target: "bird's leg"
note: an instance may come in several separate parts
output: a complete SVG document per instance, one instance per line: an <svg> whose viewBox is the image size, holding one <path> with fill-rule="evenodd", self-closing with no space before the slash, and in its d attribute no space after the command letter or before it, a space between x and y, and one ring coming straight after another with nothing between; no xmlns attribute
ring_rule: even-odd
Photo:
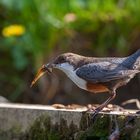
<svg viewBox="0 0 140 140"><path fill-rule="evenodd" d="M111 91L110 94L111 96L103 103L98 107L97 107L92 115L91 115L93 119L94 119L97 114L106 106L107 106L109 102L113 100L116 96L116 94L115 90Z"/></svg>

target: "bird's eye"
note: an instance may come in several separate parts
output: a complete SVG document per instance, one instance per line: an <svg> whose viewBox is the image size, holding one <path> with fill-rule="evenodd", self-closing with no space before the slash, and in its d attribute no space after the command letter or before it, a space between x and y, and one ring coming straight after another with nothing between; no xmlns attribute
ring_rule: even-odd
<svg viewBox="0 0 140 140"><path fill-rule="evenodd" d="M65 58L63 56L59 56L58 59L57 57L54 63L57 64L64 63L65 62Z"/></svg>
<svg viewBox="0 0 140 140"><path fill-rule="evenodd" d="M64 57L60 57L59 61L62 63L65 62L65 58Z"/></svg>

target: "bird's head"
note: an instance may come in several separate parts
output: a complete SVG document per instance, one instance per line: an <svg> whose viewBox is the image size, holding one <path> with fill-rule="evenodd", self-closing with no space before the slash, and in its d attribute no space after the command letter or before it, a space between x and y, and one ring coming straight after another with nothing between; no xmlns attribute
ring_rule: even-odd
<svg viewBox="0 0 140 140"><path fill-rule="evenodd" d="M55 66L58 67L56 66L61 65L65 63L69 63L69 64L73 65L76 60L79 56L79 55L72 53L65 53L63 54L62 54L55 58L53 62L54 68Z"/></svg>
<svg viewBox="0 0 140 140"><path fill-rule="evenodd" d="M71 53L65 53L63 54L62 54L57 57L51 62L42 66L38 71L34 79L31 84L31 87L35 84L37 80L47 72L50 73L52 73L52 69L55 68L61 67L63 65L61 64L67 63L73 65L74 65L74 62L76 62L76 59L79 55Z"/></svg>

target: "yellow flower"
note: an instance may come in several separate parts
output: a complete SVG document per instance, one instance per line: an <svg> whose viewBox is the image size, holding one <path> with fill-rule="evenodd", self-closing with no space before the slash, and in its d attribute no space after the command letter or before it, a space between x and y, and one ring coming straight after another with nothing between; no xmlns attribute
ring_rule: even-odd
<svg viewBox="0 0 140 140"><path fill-rule="evenodd" d="M21 25L18 25L14 24L16 25L11 25L3 28L2 33L2 34L4 37L17 36L23 35L25 32L25 27Z"/></svg>

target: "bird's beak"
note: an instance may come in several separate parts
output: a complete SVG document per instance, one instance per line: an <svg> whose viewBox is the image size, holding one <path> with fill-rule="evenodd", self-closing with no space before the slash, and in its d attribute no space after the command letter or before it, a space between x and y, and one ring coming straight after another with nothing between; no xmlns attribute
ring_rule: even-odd
<svg viewBox="0 0 140 140"><path fill-rule="evenodd" d="M50 73L52 73L52 65L50 64L46 64L48 65L43 65L38 71L30 86L31 88L37 81L37 80L47 72Z"/></svg>

